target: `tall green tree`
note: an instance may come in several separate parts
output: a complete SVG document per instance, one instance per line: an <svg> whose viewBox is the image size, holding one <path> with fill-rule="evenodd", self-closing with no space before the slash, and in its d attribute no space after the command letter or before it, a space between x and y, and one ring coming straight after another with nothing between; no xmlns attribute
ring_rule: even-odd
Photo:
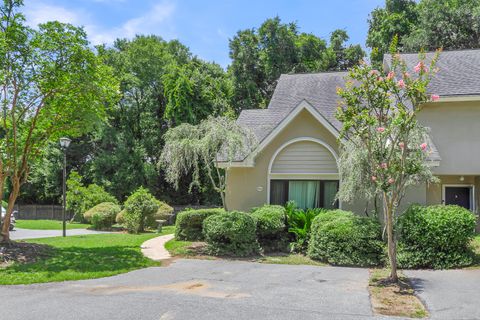
<svg viewBox="0 0 480 320"><path fill-rule="evenodd" d="M476 48L480 48L480 2L476 0L422 0L418 1L408 0L386 0L385 8L375 8L370 15L369 28L366 45L372 49L371 60L377 66L382 63L384 53L388 52L389 45L394 40L394 36L398 37L399 50L402 52L433 51L439 48L450 50Z"/></svg>
<svg viewBox="0 0 480 320"><path fill-rule="evenodd" d="M344 70L358 63L360 59L364 57L364 52L359 45L345 45L349 38L345 30L335 30L332 34L328 47L326 41L312 34L299 32L296 23L282 23L279 17L266 20L258 29L241 30L231 39L229 44L232 63L228 69L232 77L234 90L233 97L233 105L237 114L243 109L263 108L267 106L275 88L278 79L282 73L303 72L315 72L331 70Z"/></svg>
<svg viewBox="0 0 480 320"><path fill-rule="evenodd" d="M401 44L404 37L410 35L415 26L418 22L418 16L415 0L386 0L384 8L377 8L372 11L368 20L369 28L366 43L368 47L372 48L371 59L372 63L377 64L381 64L383 60L383 55L389 51L389 47L396 35Z"/></svg>
<svg viewBox="0 0 480 320"><path fill-rule="evenodd" d="M94 125L105 118L105 106L114 101L118 90L117 83L113 77L110 69L103 64L91 50L84 31L71 25L54 22L40 24L36 30L26 26L24 17L19 10L23 3L19 0L4 0L0 7L0 53L2 57L0 61L0 89L2 114L1 125L2 138L0 153L0 195L3 195L4 183L7 178L11 187L9 191L7 214L2 227L2 241L9 241L10 214L22 187L28 178L31 165L40 157L49 141L56 141L61 135L78 136L92 129Z"/></svg>

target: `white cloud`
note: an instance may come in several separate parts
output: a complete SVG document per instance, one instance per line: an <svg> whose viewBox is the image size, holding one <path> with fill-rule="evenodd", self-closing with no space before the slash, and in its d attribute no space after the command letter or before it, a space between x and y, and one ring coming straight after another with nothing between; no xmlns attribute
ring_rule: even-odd
<svg viewBox="0 0 480 320"><path fill-rule="evenodd" d="M92 15L82 10L72 10L64 7L47 4L40 1L27 1L24 11L27 21L30 26L34 27L41 23L54 20L84 27L92 44L112 43L116 38L131 38L138 34L156 34L168 39L175 38L174 28L170 22L171 18L175 11L175 5L171 2L164 2L156 4L150 8L142 15L130 19L118 26L111 28L107 28L98 24L92 19ZM124 0L93 0L96 1L113 1L118 2Z"/></svg>

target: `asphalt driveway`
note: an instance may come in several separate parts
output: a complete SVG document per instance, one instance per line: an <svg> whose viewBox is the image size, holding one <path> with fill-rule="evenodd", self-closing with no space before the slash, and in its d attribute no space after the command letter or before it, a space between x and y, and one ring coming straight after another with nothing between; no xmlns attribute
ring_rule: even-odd
<svg viewBox="0 0 480 320"><path fill-rule="evenodd" d="M472 270L464 269L466 270L446 270L438 271L424 270L406 271L405 274L410 278L419 297L425 302L433 319L459 320L464 319L480 319L480 269Z"/></svg>
<svg viewBox="0 0 480 320"><path fill-rule="evenodd" d="M16 229L10 232L10 236L11 240L20 240L29 239L42 238L62 236L62 230L38 230L24 229L14 228ZM103 233L109 233L107 232L98 231L83 229L71 229L66 231L67 236L79 235L83 235Z"/></svg>
<svg viewBox="0 0 480 320"><path fill-rule="evenodd" d="M8 286L0 288L0 307L2 311L2 319L34 320L73 319L129 319L223 319L369 319L373 317L367 289L368 277L368 269L303 266L273 265L236 261L178 260L167 267L148 268L109 278L71 282L43 284L24 286Z"/></svg>

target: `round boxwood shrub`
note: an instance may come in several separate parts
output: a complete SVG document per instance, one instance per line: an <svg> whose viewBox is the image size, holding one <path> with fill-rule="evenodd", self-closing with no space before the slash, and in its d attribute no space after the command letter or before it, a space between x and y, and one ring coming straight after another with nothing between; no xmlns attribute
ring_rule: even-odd
<svg viewBox="0 0 480 320"><path fill-rule="evenodd" d="M251 215L254 219L256 223L256 232L258 240L265 251L274 251L286 249L288 247L288 243L286 227L286 211L284 207L276 205L266 205L252 210Z"/></svg>
<svg viewBox="0 0 480 320"><path fill-rule="evenodd" d="M89 210L84 213L84 219L90 223L91 223L93 228L98 230L103 229L110 228L115 221L116 215L120 212L120 208L117 204L110 202L104 202L95 206Z"/></svg>
<svg viewBox="0 0 480 320"><path fill-rule="evenodd" d="M256 237L256 224L254 219L249 214L242 212L235 211L231 212L226 212L212 215L205 219L203 226L203 230L207 244L207 250L210 254L217 255L242 256L247 256L253 254L258 253L260 249Z"/></svg>
<svg viewBox="0 0 480 320"><path fill-rule="evenodd" d="M398 263L403 268L427 268L442 269L472 265L474 257L470 244L475 234L476 218L474 214L468 210L462 207L453 205L443 205L427 206L413 205L406 210L399 218L398 223L398 228L400 240L398 248Z"/></svg>
<svg viewBox="0 0 480 320"><path fill-rule="evenodd" d="M144 231L144 227L146 226L148 221L157 211L159 207L159 201L153 197L147 189L141 187L129 196L124 205L125 207L125 211L123 215L124 225L130 233L138 233Z"/></svg>
<svg viewBox="0 0 480 320"><path fill-rule="evenodd" d="M116 216L115 221L117 224L123 225L125 221L124 219L125 209L121 210Z"/></svg>
<svg viewBox="0 0 480 320"><path fill-rule="evenodd" d="M358 216L350 212L340 210L324 211L316 216L312 222L311 231L311 237L309 242L308 257L335 265L362 266L372 266L382 264L384 255L384 246L381 236L381 227L379 221L376 219Z"/></svg>
<svg viewBox="0 0 480 320"><path fill-rule="evenodd" d="M175 238L178 240L187 241L200 241L204 239L202 229L203 231L203 223L206 218L212 215L226 212L225 210L220 208L212 208L210 209L186 210L179 213L176 218Z"/></svg>
<svg viewBox="0 0 480 320"><path fill-rule="evenodd" d="M146 224L149 227L153 228L157 228L158 224L157 225L157 220L164 220L166 224L171 223L172 218L174 210L174 208L164 202L160 201L158 203L159 207L157 211L152 215L148 217Z"/></svg>

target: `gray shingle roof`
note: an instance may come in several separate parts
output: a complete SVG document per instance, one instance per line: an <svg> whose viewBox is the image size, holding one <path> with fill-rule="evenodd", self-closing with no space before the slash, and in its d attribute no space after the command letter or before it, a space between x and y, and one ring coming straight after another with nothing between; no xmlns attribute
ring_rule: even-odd
<svg viewBox="0 0 480 320"><path fill-rule="evenodd" d="M429 92L443 96L474 95L480 94L480 49L475 50L470 50L448 51L441 52L436 67L438 67L439 71L432 80L429 87ZM417 52L410 54L402 54L401 57L406 62L408 69L412 70L412 75L414 66L419 62L419 56ZM391 55L385 55L384 62L388 67L391 61ZM426 54L426 61L430 63L434 53L430 52Z"/></svg>
<svg viewBox="0 0 480 320"><path fill-rule="evenodd" d="M341 130L341 123L335 118L335 114L339 99L335 88L344 86L347 72L326 72L324 73L296 74L285 74L280 77L271 100L267 109L243 110L237 120L239 124L252 130L260 142L266 138L275 128L302 100L306 100L312 106L328 121L337 129ZM446 51L441 53L437 65L439 72L432 81L429 88L430 92L443 96L476 95L480 94L480 50L464 50L460 51ZM418 54L401 54L411 71L419 61ZM431 146L429 159L437 161L441 159L433 141L428 141ZM387 66L391 58L387 54L384 60ZM434 53L427 53L427 62L432 58Z"/></svg>

